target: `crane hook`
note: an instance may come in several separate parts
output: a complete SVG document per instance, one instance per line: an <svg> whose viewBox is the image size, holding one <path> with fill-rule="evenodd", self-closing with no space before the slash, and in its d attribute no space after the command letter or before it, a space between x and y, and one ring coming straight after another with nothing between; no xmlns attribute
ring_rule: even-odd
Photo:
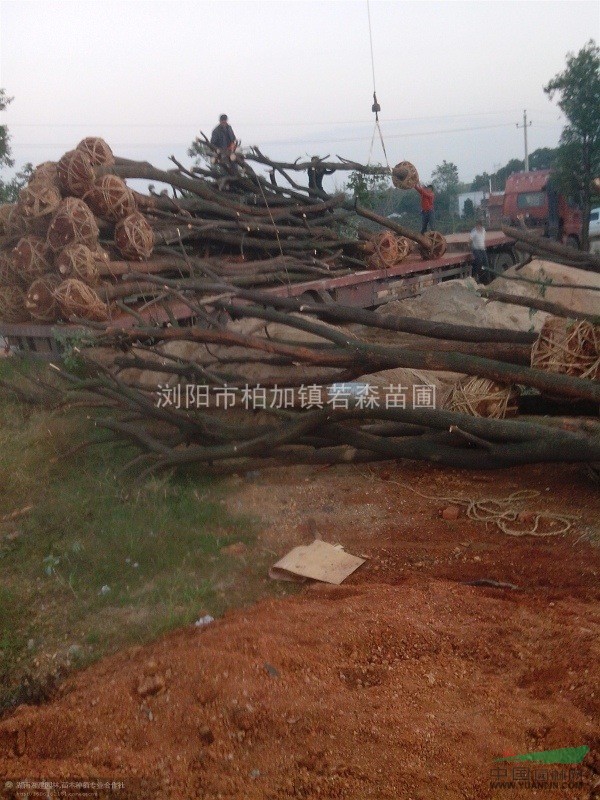
<svg viewBox="0 0 600 800"><path fill-rule="evenodd" d="M372 112L375 113L376 117L376 122L378 122L378 113L381 111L381 107L377 100L376 94L375 90L373 94L373 99L374 101L372 107Z"/></svg>

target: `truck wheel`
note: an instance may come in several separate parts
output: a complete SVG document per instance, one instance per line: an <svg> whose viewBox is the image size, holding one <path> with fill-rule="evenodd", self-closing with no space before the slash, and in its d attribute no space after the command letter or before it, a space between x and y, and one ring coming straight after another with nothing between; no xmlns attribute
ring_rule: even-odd
<svg viewBox="0 0 600 800"><path fill-rule="evenodd" d="M502 252L492 255L491 260L491 264L492 268L497 272L503 272L513 265L513 259L510 253Z"/></svg>
<svg viewBox="0 0 600 800"><path fill-rule="evenodd" d="M570 236L567 236L565 244L569 247L579 250L579 240L577 236L573 235L568 235Z"/></svg>

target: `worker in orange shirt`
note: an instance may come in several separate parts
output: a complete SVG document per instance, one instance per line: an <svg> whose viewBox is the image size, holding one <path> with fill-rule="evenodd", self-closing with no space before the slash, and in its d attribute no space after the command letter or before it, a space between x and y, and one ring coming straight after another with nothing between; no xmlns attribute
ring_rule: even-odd
<svg viewBox="0 0 600 800"><path fill-rule="evenodd" d="M434 205L434 195L433 186L431 185L424 187L419 183L415 188L420 195L421 199L421 207L422 223L421 234L422 236L433 223Z"/></svg>

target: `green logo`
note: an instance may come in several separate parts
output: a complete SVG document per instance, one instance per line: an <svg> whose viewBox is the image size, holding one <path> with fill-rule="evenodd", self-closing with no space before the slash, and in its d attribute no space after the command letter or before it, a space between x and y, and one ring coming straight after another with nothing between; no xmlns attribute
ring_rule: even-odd
<svg viewBox="0 0 600 800"><path fill-rule="evenodd" d="M531 762L554 764L577 764L581 763L589 751L589 747L586 745L577 747L573 747L522 754L509 755L500 758L496 758L495 761L508 761Z"/></svg>

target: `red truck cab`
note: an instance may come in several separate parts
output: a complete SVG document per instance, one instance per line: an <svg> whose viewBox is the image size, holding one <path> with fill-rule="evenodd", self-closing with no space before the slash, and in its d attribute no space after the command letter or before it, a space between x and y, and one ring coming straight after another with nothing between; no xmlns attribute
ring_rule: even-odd
<svg viewBox="0 0 600 800"><path fill-rule="evenodd" d="M550 169L534 171L514 173L507 178L503 206L503 218L508 224L517 225L523 220L527 227L541 229L546 236L578 248L581 240L582 220L581 211L577 205L571 202L553 186Z"/></svg>

